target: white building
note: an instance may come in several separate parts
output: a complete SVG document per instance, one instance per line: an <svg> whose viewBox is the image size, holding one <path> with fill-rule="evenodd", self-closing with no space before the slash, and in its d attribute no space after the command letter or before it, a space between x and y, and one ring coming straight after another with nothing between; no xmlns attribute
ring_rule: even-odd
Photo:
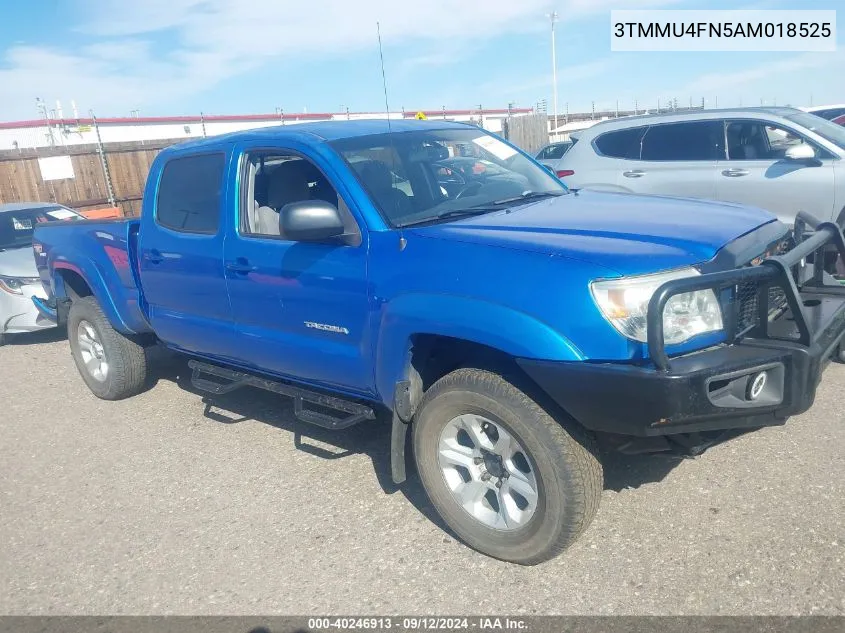
<svg viewBox="0 0 845 633"><path fill-rule="evenodd" d="M262 127L294 124L316 121L388 118L385 112L343 113L287 113L244 115L215 115L156 117L103 118L96 119L102 143L135 142L188 139ZM20 150L52 146L58 147L97 143L97 131L92 118L53 118L46 119L0 123L0 150ZM510 116L520 116L534 113L532 108L512 108L506 109L462 110L443 110L424 111L426 118L473 122L492 132L502 132L502 120ZM390 119L415 118L419 114L415 110L389 113Z"/></svg>

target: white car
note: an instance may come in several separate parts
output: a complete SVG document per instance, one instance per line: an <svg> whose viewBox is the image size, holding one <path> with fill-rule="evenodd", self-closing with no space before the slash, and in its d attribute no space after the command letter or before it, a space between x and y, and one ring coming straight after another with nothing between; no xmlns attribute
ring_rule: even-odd
<svg viewBox="0 0 845 633"><path fill-rule="evenodd" d="M845 104L835 104L831 105L827 105L811 107L805 107L799 108L803 111L814 114L828 120L832 120L844 115L845 115Z"/></svg>
<svg viewBox="0 0 845 633"><path fill-rule="evenodd" d="M54 323L40 316L31 297L47 298L38 275L32 247L33 227L39 223L55 221L84 219L80 214L55 203L29 202L0 205L0 345L4 344L7 334L30 332L54 326Z"/></svg>
<svg viewBox="0 0 845 633"><path fill-rule="evenodd" d="M562 177L569 174L561 173L560 165L561 160L566 153L574 144L574 140L571 140L552 143L544 147L535 155L535 159L542 164L547 166L553 169L558 177Z"/></svg>

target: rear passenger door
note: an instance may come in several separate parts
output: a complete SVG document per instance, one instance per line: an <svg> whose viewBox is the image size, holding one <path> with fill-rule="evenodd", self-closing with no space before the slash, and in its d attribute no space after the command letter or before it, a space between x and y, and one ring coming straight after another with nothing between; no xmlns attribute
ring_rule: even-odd
<svg viewBox="0 0 845 633"><path fill-rule="evenodd" d="M141 282L149 320L159 338L167 344L182 350L225 358L232 350L232 318L223 266L224 225L222 218L226 195L227 151L222 149L201 154L176 154L165 163L155 190L154 210L150 217L144 217L139 244L139 261Z"/></svg>
<svg viewBox="0 0 845 633"><path fill-rule="evenodd" d="M691 121L661 124L649 126L641 140L640 160L627 166L619 175L618 184L636 193L711 199L716 199L716 161L723 153L722 127L720 121Z"/></svg>

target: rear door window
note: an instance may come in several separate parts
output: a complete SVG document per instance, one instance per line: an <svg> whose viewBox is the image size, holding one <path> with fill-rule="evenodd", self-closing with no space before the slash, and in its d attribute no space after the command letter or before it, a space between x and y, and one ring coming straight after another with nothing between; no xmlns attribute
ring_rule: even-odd
<svg viewBox="0 0 845 633"><path fill-rule="evenodd" d="M160 181L157 199L156 216L158 224L176 231L205 234L216 234L219 228L221 209L221 196L226 156L222 153L213 153L172 159L165 165Z"/></svg>
<svg viewBox="0 0 845 633"><path fill-rule="evenodd" d="M718 160L724 144L722 122L717 120L707 121L672 123L650 126L642 141L641 159L649 161L699 161Z"/></svg>
<svg viewBox="0 0 845 633"><path fill-rule="evenodd" d="M646 128L644 127L637 127L609 132L601 135L594 141L595 146L602 155L613 158L632 159L638 159L640 155L641 140Z"/></svg>

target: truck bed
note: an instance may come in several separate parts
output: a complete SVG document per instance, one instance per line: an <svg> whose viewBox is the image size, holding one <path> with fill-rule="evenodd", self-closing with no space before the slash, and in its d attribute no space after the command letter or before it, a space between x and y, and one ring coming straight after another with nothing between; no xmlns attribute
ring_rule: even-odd
<svg viewBox="0 0 845 633"><path fill-rule="evenodd" d="M60 301L87 287L96 298L114 326L125 334L142 334L152 332L143 311L142 298L137 271L137 240L140 220L133 218L125 219L80 221L71 223L54 223L37 225L34 232L33 243L39 275L50 297Z"/></svg>

